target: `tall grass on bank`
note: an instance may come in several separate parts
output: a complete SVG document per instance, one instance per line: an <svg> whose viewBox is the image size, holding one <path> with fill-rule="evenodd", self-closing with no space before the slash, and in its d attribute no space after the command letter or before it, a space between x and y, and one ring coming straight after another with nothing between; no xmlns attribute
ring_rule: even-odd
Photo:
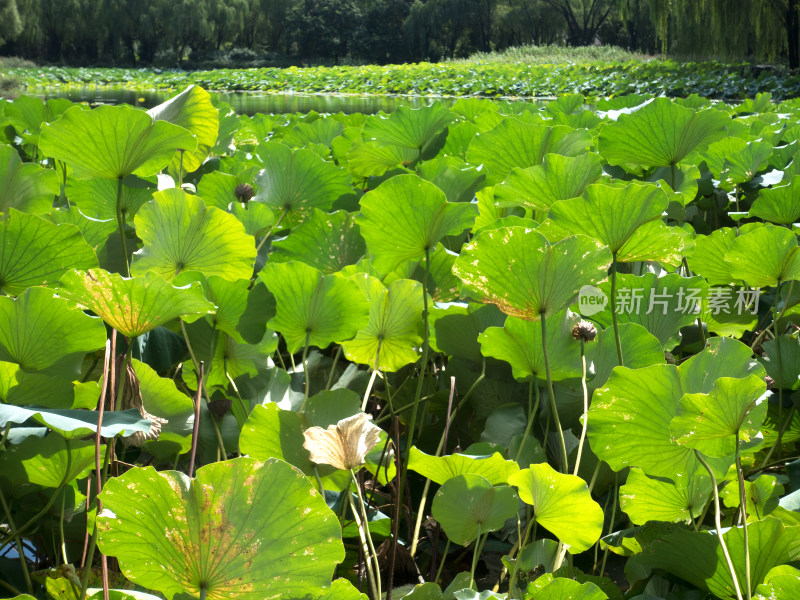
<svg viewBox="0 0 800 600"><path fill-rule="evenodd" d="M504 63L509 64L586 64L596 62L623 62L647 60L655 57L630 51L614 46L606 45L574 47L553 45L538 46L534 45L524 45L493 52L478 52L464 59L456 59L450 62L478 64Z"/></svg>

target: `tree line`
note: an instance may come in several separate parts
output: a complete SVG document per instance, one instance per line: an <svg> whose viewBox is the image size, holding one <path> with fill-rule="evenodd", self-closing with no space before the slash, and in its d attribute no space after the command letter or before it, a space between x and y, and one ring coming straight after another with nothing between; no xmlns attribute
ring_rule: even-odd
<svg viewBox="0 0 800 600"><path fill-rule="evenodd" d="M254 62L284 64L362 62L391 63L464 57L478 51L493 51L526 44L562 44L571 45L610 44L640 52L680 57L783 62L794 68L800 67L800 0L0 0L0 55L16 56L46 63L118 65L192 66L216 61L242 67Z"/></svg>

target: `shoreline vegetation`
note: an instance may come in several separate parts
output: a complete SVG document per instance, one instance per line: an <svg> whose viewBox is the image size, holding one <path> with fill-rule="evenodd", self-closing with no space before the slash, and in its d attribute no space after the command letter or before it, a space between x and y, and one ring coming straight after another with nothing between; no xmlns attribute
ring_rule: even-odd
<svg viewBox="0 0 800 600"><path fill-rule="evenodd" d="M552 97L570 93L580 93L589 98L615 96L633 93L686 97L693 94L723 100L738 100L769 92L776 101L800 96L800 75L778 66L745 63L687 62L649 57L609 46L565 47L550 46L544 47L526 46L495 53L477 53L467 59L436 63L413 63L390 65L276 67L188 70L33 66L27 61L0 58L0 76L17 81L17 86L29 90L66 86L133 89L176 90L195 84L209 90L273 93L356 94L419 96Z"/></svg>

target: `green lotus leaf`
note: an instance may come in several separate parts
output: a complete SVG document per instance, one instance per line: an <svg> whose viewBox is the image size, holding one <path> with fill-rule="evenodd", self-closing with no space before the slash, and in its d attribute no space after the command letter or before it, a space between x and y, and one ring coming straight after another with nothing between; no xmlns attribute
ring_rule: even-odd
<svg viewBox="0 0 800 600"><path fill-rule="evenodd" d="M642 276L618 273L616 287L616 310L619 323L635 323L643 326L662 343L665 350L671 350L681 341L680 329L696 322L702 299L706 293L707 286L704 280L699 276L688 278L682 277L675 273L659 277L652 273L648 273ZM601 312L593 313L585 310L584 306L579 305L580 310L604 327L612 326L612 309L610 303ZM598 286L601 292L610 298L611 294L609 281Z"/></svg>
<svg viewBox="0 0 800 600"><path fill-rule="evenodd" d="M258 192L253 201L262 202L269 206L277 213L285 213L283 224L291 226L303 220L314 207L328 212L340 197L353 193L348 173L330 162L325 161L312 151L301 149L294 151L287 146L278 142L266 142L256 148L256 153L265 168L256 177Z"/></svg>
<svg viewBox="0 0 800 600"><path fill-rule="evenodd" d="M502 327L489 327L478 337L483 355L505 361L511 365L514 378L520 381L536 377L542 380L546 380L546 373L542 338L541 323L509 316ZM567 310L558 312L546 320L547 336L547 348L550 364L550 378L555 381L581 376L580 344L572 337L572 329L580 320L579 316Z"/></svg>
<svg viewBox="0 0 800 600"><path fill-rule="evenodd" d="M508 478L509 484L518 487L520 498L526 503L533 506L534 517L539 524L552 533L567 546L572 554L578 554L592 547L600 537L603 525L603 510L591 497L587 484L577 476L558 473L545 462L519 471Z"/></svg>
<svg viewBox="0 0 800 600"><path fill-rule="evenodd" d="M629 471L626 483L619 490L620 507L629 517L634 524L643 525L649 521L683 522L687 523L703 514L712 492L710 477L697 474L688 478L681 478L674 481L649 477L640 469L634 468Z"/></svg>
<svg viewBox="0 0 800 600"><path fill-rule="evenodd" d="M557 201L550 207L549 216L550 221L570 234L579 233L598 239L614 253L618 252L638 228L648 222L660 218L669 203L664 191L652 184L630 183L623 187L614 187L602 184L592 184L585 189L583 197Z"/></svg>
<svg viewBox="0 0 800 600"><path fill-rule="evenodd" d="M369 321L365 328L359 330L353 339L342 342L342 348L347 359L360 364L366 364L374 369L393 372L418 360L418 353L422 343L421 329L423 305L423 291L420 283L406 279L395 280L387 289L376 277L358 277L356 281L370 304L369 313Z"/></svg>
<svg viewBox="0 0 800 600"><path fill-rule="evenodd" d="M485 176L473 167L469 166L461 159L453 156L445 156L426 161L418 166L418 173L422 178L431 182L444 192L448 202L471 202L475 196L475 192L483 185Z"/></svg>
<svg viewBox="0 0 800 600"><path fill-rule="evenodd" d="M168 283L155 273L149 272L143 277L125 278L118 274L98 269L92 269L86 272L72 270L62 277L59 289L59 295L87 307L115 329L130 339L138 336L179 317L188 322L214 312L215 307L203 297L201 288L198 284L177 288Z"/></svg>
<svg viewBox="0 0 800 600"><path fill-rule="evenodd" d="M101 321L69 306L68 302L55 296L52 289L34 287L27 290L15 299L0 296L0 361L15 362L28 371L39 371L47 369L49 374L76 375L85 353L103 348L106 341L106 333Z"/></svg>
<svg viewBox="0 0 800 600"><path fill-rule="evenodd" d="M260 373L266 373L269 355L277 349L278 339L273 331L265 329L261 338L251 343L240 342L241 336L233 337L222 331L217 330L205 319L187 326L187 333L196 357L205 360L205 383L208 388L221 388L228 397L236 395L231 387L229 393L229 377L235 380L240 377L256 378ZM191 388L197 389L195 366L193 362L183 365L182 375L185 383ZM236 398L233 407L234 413L239 421L243 423L247 415L248 407Z"/></svg>
<svg viewBox="0 0 800 600"><path fill-rule="evenodd" d="M83 180L68 178L66 188L66 192L70 202L78 206L84 214L91 218L103 220L113 219L116 225L118 182L107 179L93 179ZM120 211L124 218L129 224L142 205L152 200L155 187L133 187L123 184L121 189L120 206Z"/></svg>
<svg viewBox="0 0 800 600"><path fill-rule="evenodd" d="M104 247L110 235L117 230L117 223L116 219L99 220L89 217L82 213L78 206L73 204L68 208L53 208L49 214L43 217L56 224L65 224L77 226L85 241L96 251ZM107 181L105 180L95 180L98 181Z"/></svg>
<svg viewBox="0 0 800 600"><path fill-rule="evenodd" d="M135 276L153 272L159 274L166 280L170 280L183 271L197 271L209 276L215 275L229 280L248 279L252 274L256 251L254 239L246 234L240 221L225 211L213 207L207 208L200 198L188 194L181 189L171 188L154 194L154 201L146 204L140 209L135 218L137 234L144 243L144 247L133 254L131 273Z"/></svg>
<svg viewBox="0 0 800 600"><path fill-rule="evenodd" d="M416 149L391 145L382 145L376 142L367 142L354 145L347 154L347 160L350 171L357 177L382 177L386 172L395 170L408 171L407 167L411 166L419 158L419 153Z"/></svg>
<svg viewBox="0 0 800 600"><path fill-rule="evenodd" d="M776 388L796 390L800 387L800 346L797 339L784 334L780 338L780 361L779 359L776 338L762 344L764 355L761 361L770 377L774 380Z"/></svg>
<svg viewBox="0 0 800 600"><path fill-rule="evenodd" d="M598 154L588 153L574 157L570 157L557 154L548 154L544 156L542 164L522 169L518 167L513 168L505 181L495 188L495 200L502 205L520 205L535 211L548 211L554 202L581 196L587 186L597 180L602 175L601 160Z"/></svg>
<svg viewBox="0 0 800 600"><path fill-rule="evenodd" d="M547 154L559 154L567 156L578 156L584 154L591 144L591 134L585 130L577 130L570 127L559 125L551 127L526 123L514 118L506 118L496 127L487 133L480 133L474 137L467 150L466 161L474 165L482 164L487 171L487 184L492 185L503 181L514 167L522 169L541 164Z"/></svg>
<svg viewBox="0 0 800 600"><path fill-rule="evenodd" d="M582 235L572 236L552 245L541 233L522 227L505 227L483 232L463 248L453 267L453 271L483 302L495 304L506 314L528 320L537 320L543 315L551 315L566 308L575 298L582 286L596 284L606 278L612 254L595 240Z"/></svg>
<svg viewBox="0 0 800 600"><path fill-rule="evenodd" d="M48 408L93 408L97 403L98 392L89 406L75 406L76 397L72 382L67 377L46 375L42 373L33 373L23 370L18 363L0 362L0 400L6 403L19 406L32 405Z"/></svg>
<svg viewBox="0 0 800 600"><path fill-rule="evenodd" d="M665 570L720 598L735 597L735 591L722 549L716 534L710 531L695 532L678 529L666 535L660 536L645 547L636 560L652 567ZM748 524L751 581L754 588L763 582L767 574L772 568L797 559L800 555L800 526L786 527L776 518L770 516L763 520ZM723 534L738 580L742 585L745 580L745 547L742 527L732 527Z"/></svg>
<svg viewBox="0 0 800 600"><path fill-rule="evenodd" d="M413 109L401 106L387 117L376 115L369 118L365 123L363 129L364 140L373 140L383 145L392 145L416 150L420 158L430 158L435 155L444 140L439 138L449 123L456 119L456 114L437 103L424 109Z"/></svg>
<svg viewBox="0 0 800 600"><path fill-rule="evenodd" d="M57 433L51 433L43 438L29 437L20 443L10 446L0 457L0 468L4 477L10 484L15 486L26 483L52 488L58 488L62 483L85 477L94 467L94 440L75 440L69 441Z"/></svg>
<svg viewBox="0 0 800 600"><path fill-rule="evenodd" d="M800 279L800 255L795 234L786 228L767 225L735 238L725 256L725 261L729 266L733 279L741 279L751 286L756 287L776 286L778 282Z"/></svg>
<svg viewBox="0 0 800 600"><path fill-rule="evenodd" d="M177 389L174 380L161 377L147 364L133 359L132 366L138 380L143 406L147 413L168 420L162 426L158 439L145 441L143 446L146 451L157 457L164 459L188 452L190 448L194 417L194 404L191 398Z"/></svg>
<svg viewBox="0 0 800 600"><path fill-rule="evenodd" d="M618 328L625 366L636 369L664 363L664 352L660 341L639 324L629 322L620 324ZM595 343L587 344L585 350L587 362L593 365L595 376L591 383L592 387L599 387L605 384L614 367L619 366L613 328L609 327L598 332Z"/></svg>
<svg viewBox="0 0 800 600"><path fill-rule="evenodd" d="M65 162L72 167L75 177L89 179L94 178L119 179L131 174L142 176L154 175L170 163L178 147L193 152L198 144L193 135L183 128L164 121L155 121L144 111L126 105L112 106L105 105L92 110L85 110L77 106L65 111L57 121L43 126L39 143L40 149L45 155Z"/></svg>
<svg viewBox="0 0 800 600"><path fill-rule="evenodd" d="M202 277L195 273L186 273L185 279L199 280L203 286L204 296L217 307L215 313L209 317L210 322L216 330L221 331L233 337L239 341L244 341L239 328L240 322L248 310L248 304L250 300L250 279L242 279L235 281L224 279L218 276ZM264 322L274 315L274 303L270 312L268 304L262 304L259 308L264 311L259 317L259 321ZM181 283L191 283L183 278L179 278ZM266 330L262 328L261 337ZM263 284L259 289L264 290Z"/></svg>
<svg viewBox="0 0 800 600"><path fill-rule="evenodd" d="M525 600L606 600L608 597L597 585L589 581L582 583L575 580L562 577L554 577L542 587L537 587L535 591L531 590L531 587L539 583L540 579L545 578L551 574L546 574L530 585L524 596Z"/></svg>
<svg viewBox="0 0 800 600"><path fill-rule="evenodd" d="M784 492L784 487L779 482L776 476L761 474L754 481L744 480L747 510L750 520L760 520L777 508ZM738 481L730 481L719 494L726 506L733 508L740 506L741 502Z"/></svg>
<svg viewBox="0 0 800 600"><path fill-rule="evenodd" d="M299 261L318 269L326 274L338 272L346 266L357 263L365 254L366 246L353 215L345 211L337 211L331 214L313 208L310 215L301 223L291 231L290 235L283 239L272 242L269 260L273 262Z"/></svg>
<svg viewBox="0 0 800 600"><path fill-rule="evenodd" d="M17 152L10 146L0 144L0 212L7 212L12 207L27 213L40 214L49 212L55 198L59 192L59 184L57 176L54 170L46 169L35 163L22 163Z"/></svg>
<svg viewBox="0 0 800 600"><path fill-rule="evenodd" d="M711 144L702 155L714 177L720 181L720 188L732 191L737 185L750 181L756 173L766 167L767 163L773 152L773 145L764 141L748 141L735 137L728 137Z"/></svg>
<svg viewBox="0 0 800 600"><path fill-rule="evenodd" d="M657 98L628 114L622 114L616 121L603 126L599 135L599 152L610 164L635 169L675 165L692 152L702 150L711 143L724 137L730 118L723 112L712 109L698 111L681 106L667 98Z"/></svg>
<svg viewBox="0 0 800 600"><path fill-rule="evenodd" d="M518 472L519 468L516 462L504 459L500 453L496 452L490 455L476 456L458 453L444 456L432 456L412 447L409 454L408 468L441 485L453 477L464 474L472 474L482 476L493 485L504 484L512 473Z"/></svg>
<svg viewBox="0 0 800 600"><path fill-rule="evenodd" d="M703 299L699 316L700 320L705 324L709 332L715 333L720 336L726 336L740 338L746 331L755 329L758 318L758 306L755 299L761 292L760 290L752 290L748 288L723 286L709 288L708 293Z"/></svg>
<svg viewBox="0 0 800 600"><path fill-rule="evenodd" d="M695 250L688 258L689 267L696 273L703 276L711 286L718 285L727 285L736 281L731 274L731 265L724 259L737 236L736 228L724 227L714 231L708 236L698 235L695 240Z"/></svg>
<svg viewBox="0 0 800 600"><path fill-rule="evenodd" d="M97 257L93 249L84 239L77 227L67 224L58 225L35 215L23 213L11 208L6 218L0 221L0 291L9 295L18 295L31 286L55 284L64 273L73 268L86 269L98 266Z"/></svg>
<svg viewBox="0 0 800 600"><path fill-rule="evenodd" d="M274 402L254 407L242 429L239 440L240 452L261 461L273 458L284 460L308 475L313 474L313 467L308 450L303 447L304 440L301 415L295 411L281 409Z"/></svg>
<svg viewBox="0 0 800 600"><path fill-rule="evenodd" d="M273 212L267 205L259 203L253 203L243 204L237 201L233 203L230 208L230 212L244 225L246 234L256 237L260 237L266 234L276 222L276 218Z"/></svg>
<svg viewBox="0 0 800 600"><path fill-rule="evenodd" d="M644 224L636 230L620 249L617 255L617 262L634 262L653 261L674 268L681 264L684 258L693 246L693 240L691 234L679 227L670 227L660 220L656 220Z"/></svg>
<svg viewBox="0 0 800 600"><path fill-rule="evenodd" d="M171 167L175 171L182 166L185 172L193 172L201 166L216 142L219 130L219 113L212 103L210 95L203 89L195 85L191 85L182 92L147 111L154 121L165 121L180 126L192 133L196 139L196 149L177 148L185 151L182 156L174 156Z"/></svg>
<svg viewBox="0 0 800 600"><path fill-rule="evenodd" d="M75 105L66 98L54 98L44 101L39 97L23 95L7 105L5 112L9 122L26 144L37 145L41 129L44 124L54 121L66 110Z"/></svg>
<svg viewBox="0 0 800 600"><path fill-rule="evenodd" d="M787 565L783 565L774 568L767 573L764 583L756 588L756 600L792 600L800 595L800 571Z"/></svg>
<svg viewBox="0 0 800 600"><path fill-rule="evenodd" d="M763 378L763 367L753 360L751 349L740 342L727 338L712 338L704 350L678 366L662 364L638 369L623 367L615 368L605 385L594 392L588 419L587 433L593 452L617 471L629 466L639 467L649 476L679 479L695 472L699 464L690 448L675 443L669 425L677 413L679 403L684 394L709 393L715 381L722 377L744 378L751 374Z"/></svg>
<svg viewBox="0 0 800 600"><path fill-rule="evenodd" d="M230 204L239 201L235 193L237 187L241 182L237 176L219 171L213 171L208 173L203 174L200 180L197 184L197 193L204 201L207 207L213 206L223 210L227 210Z"/></svg>
<svg viewBox="0 0 800 600"><path fill-rule="evenodd" d="M81 409L48 409L32 407L25 407L0 404L0 427L4 427L10 423L25 423L29 418L53 430L66 439L72 440L86 437L96 432L98 423L98 413L94 411ZM108 411L104 413L100 429L103 437L110 438L117 436L126 437L137 432L150 432L151 424L149 420L142 418L138 408L122 411Z"/></svg>
<svg viewBox="0 0 800 600"><path fill-rule="evenodd" d="M670 202L676 202L685 207L697 198L701 173L697 165L685 164L678 166L670 166L657 168L650 172L646 180L658 184L668 195Z"/></svg>
<svg viewBox="0 0 800 600"><path fill-rule="evenodd" d="M776 224L790 225L800 219L800 175L796 175L785 185L761 190L749 212L749 217L757 217Z"/></svg>
<svg viewBox="0 0 800 600"><path fill-rule="evenodd" d="M353 338L358 330L366 326L369 319L369 303L356 282L337 275L324 275L318 270L303 263L293 261L285 263L268 263L258 275L275 298L277 307L276 315L267 325L279 332L285 337L288 351L294 353L308 345L324 348L334 342L341 342Z"/></svg>
<svg viewBox="0 0 800 600"><path fill-rule="evenodd" d="M344 128L344 123L333 119L321 118L309 123L298 123L280 140L284 143L294 148L302 148L312 144L320 144L330 148L333 139L340 135Z"/></svg>
<svg viewBox="0 0 800 600"><path fill-rule="evenodd" d="M448 127L447 137L444 145L440 152L440 156L454 156L465 161L468 148L475 136L482 129L470 122L458 122ZM492 129L496 124L488 127L488 129Z"/></svg>
<svg viewBox="0 0 800 600"><path fill-rule="evenodd" d="M330 583L335 565L345 557L338 520L306 478L285 462L270 459L263 463L245 457L200 467L194 480L176 471L157 472L152 467L131 469L121 476L107 481L101 497L105 511L97 519L99 547L104 554L117 557L122 571L129 580L175 598L181 594L204 595L210 599L237 598L259 600L306 593Z"/></svg>
<svg viewBox="0 0 800 600"><path fill-rule="evenodd" d="M486 532L495 531L503 527L506 520L516 514L518 507L518 500L513 489L507 486L495 487L484 477L474 474L460 474L445 481L433 498L432 513L450 540L465 547Z"/></svg>
<svg viewBox="0 0 800 600"><path fill-rule="evenodd" d="M678 403L676 416L672 419L670 430L677 443L700 451L706 455L714 457L723 457L736 452L737 440L748 442L758 433L766 415L768 404L763 397L767 384L759 377L752 375L744 379L724 377L717 380L709 393L693 393L685 394Z"/></svg>
<svg viewBox="0 0 800 600"><path fill-rule="evenodd" d="M445 307L433 307L430 314L429 319L431 326L431 347L454 357L460 357L478 363L482 361L481 347L478 338L487 328L493 326L501 328L507 317L493 305L472 303L466 306L458 304L451 304Z"/></svg>
<svg viewBox="0 0 800 600"><path fill-rule="evenodd" d="M437 583L429 582L415 585L410 591L402 596L402 600L443 600L444 596L440 587Z"/></svg>
<svg viewBox="0 0 800 600"><path fill-rule="evenodd" d="M476 211L471 203L448 203L444 193L433 184L414 175L399 175L389 179L361 199L361 213L356 219L370 252L374 257L375 268L388 272L405 262L418 259L433 251L438 243L444 236L458 234L471 227Z"/></svg>
<svg viewBox="0 0 800 600"><path fill-rule="evenodd" d="M430 263L427 267L427 292L434 302L439 303L453 302L459 300L459 279L451 272L456 256L439 243L430 255ZM420 260L408 262L383 278L384 284L390 284L397 279L410 278L422 283L426 281L426 260L423 256Z"/></svg>

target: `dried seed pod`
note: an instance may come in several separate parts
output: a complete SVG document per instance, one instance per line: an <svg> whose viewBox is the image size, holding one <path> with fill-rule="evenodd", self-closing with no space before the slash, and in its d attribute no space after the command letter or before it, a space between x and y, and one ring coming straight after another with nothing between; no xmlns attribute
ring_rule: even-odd
<svg viewBox="0 0 800 600"><path fill-rule="evenodd" d="M141 447L145 441L158 439L163 425L169 422L165 419L152 415L145 410L143 403L141 389L139 380L132 366L128 363L125 373L126 380L122 397L117 400L115 410L125 410L133 408L137 409L142 417L150 421L150 429L147 433L138 431L133 434L122 439L123 443L127 446ZM119 359L117 373L121 370L121 361Z"/></svg>
<svg viewBox="0 0 800 600"><path fill-rule="evenodd" d="M255 196L255 191L251 184L243 183L236 186L234 193L237 199L241 202L246 203Z"/></svg>
<svg viewBox="0 0 800 600"><path fill-rule="evenodd" d="M232 405L232 400L228 398L220 398L212 400L208 404L208 408L211 413L217 418L221 418L231 409Z"/></svg>
<svg viewBox="0 0 800 600"><path fill-rule="evenodd" d="M582 340L585 342L595 340L597 333L596 327L592 323L582 320L573 327L572 332L573 338L577 340Z"/></svg>

